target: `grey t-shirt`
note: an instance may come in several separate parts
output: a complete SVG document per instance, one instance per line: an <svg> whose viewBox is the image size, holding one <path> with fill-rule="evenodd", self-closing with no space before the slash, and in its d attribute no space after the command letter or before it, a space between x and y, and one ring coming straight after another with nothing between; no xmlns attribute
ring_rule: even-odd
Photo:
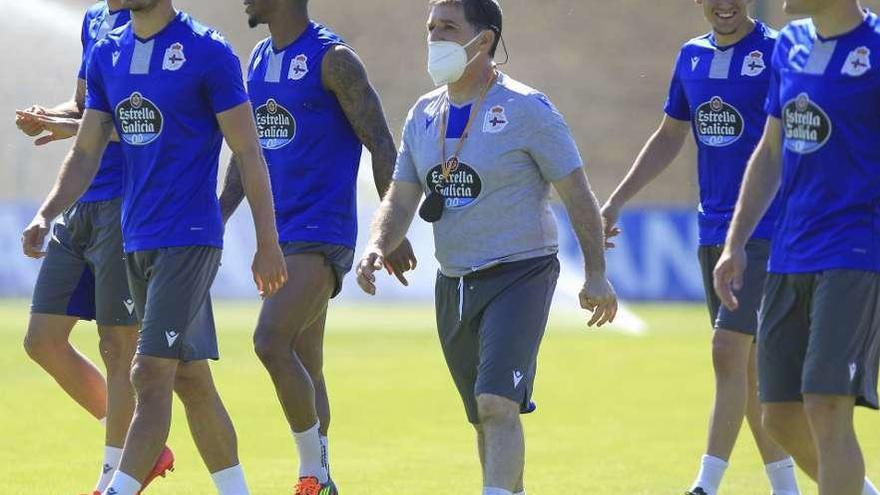
<svg viewBox="0 0 880 495"><path fill-rule="evenodd" d="M442 219L434 223L435 253L444 275L458 277L498 264L552 254L558 251L557 228L549 204L550 183L562 179L583 166L576 144L562 116L543 94L501 73L474 118L470 133L459 157L460 162L443 191L446 203ZM405 126L394 174L394 180L419 184L427 191L436 183L441 174L441 153L439 140L442 112L448 101L445 87L423 96L410 111ZM451 157L458 144L463 122L451 119L446 144L447 159ZM467 115L463 108L449 112Z"/></svg>

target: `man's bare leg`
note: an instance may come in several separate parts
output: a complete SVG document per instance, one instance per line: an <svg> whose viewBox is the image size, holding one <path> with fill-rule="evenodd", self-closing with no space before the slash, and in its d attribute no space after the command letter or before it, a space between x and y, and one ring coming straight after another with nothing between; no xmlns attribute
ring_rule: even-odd
<svg viewBox="0 0 880 495"><path fill-rule="evenodd" d="M69 342L70 333L78 320L76 317L42 314L31 314L24 343L24 347L28 355L48 373L62 388L68 395L96 419L103 420L107 415L107 385L99 369L86 357L75 349Z"/></svg>
<svg viewBox="0 0 880 495"><path fill-rule="evenodd" d="M322 483L326 483L329 477L323 461L315 387L312 376L296 350L296 344L304 332L314 327L314 323L322 318L336 281L322 254L305 253L286 256L286 262L290 280L281 290L263 304L254 338L256 353L271 376L280 402L293 432L300 455L299 477L315 477ZM306 339L301 345L313 349L322 339ZM315 360L315 351L310 350L308 358Z"/></svg>

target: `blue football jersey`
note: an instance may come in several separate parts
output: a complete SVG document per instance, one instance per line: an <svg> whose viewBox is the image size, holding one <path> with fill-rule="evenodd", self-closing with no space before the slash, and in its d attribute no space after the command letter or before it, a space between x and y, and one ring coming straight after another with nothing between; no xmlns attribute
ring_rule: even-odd
<svg viewBox="0 0 880 495"><path fill-rule="evenodd" d="M863 23L851 32L829 39L820 38L811 20L794 21L782 30L772 60L773 80L766 104L767 113L780 120L784 135L781 194L783 205L770 260L770 271L778 273L805 273L833 269L880 271L880 66L880 22L875 14L868 12Z"/></svg>
<svg viewBox="0 0 880 495"><path fill-rule="evenodd" d="M270 37L259 43L253 52L248 66L247 83L260 139L271 177L280 242L304 241L329 243L354 248L357 234L356 184L362 146L335 95L324 88L322 81L322 63L324 56L332 46L344 43L340 37L322 25L312 22L300 37L283 49L275 50Z"/></svg>
<svg viewBox="0 0 880 495"><path fill-rule="evenodd" d="M111 114L121 141L125 159L122 217L125 249L130 252L168 247L196 245L222 247L223 228L217 195L217 179L219 156L223 138L215 115L247 102L239 61L225 40L215 31L198 23L185 13L181 12L162 30L148 39L138 39L131 24L110 33L95 46L88 68L87 108Z"/></svg>
<svg viewBox="0 0 880 495"><path fill-rule="evenodd" d="M769 62L778 33L759 21L751 33L734 45L719 47L712 32L684 43L676 62L665 107L666 115L679 120L690 121L697 146L700 205L699 210L699 245L723 245L732 218L746 166L763 133L766 117L763 107L767 95L770 77ZM772 236L778 206L775 202L756 229L754 237L768 239Z"/></svg>
<svg viewBox="0 0 880 495"><path fill-rule="evenodd" d="M78 78L82 80L86 79L87 62L96 43L111 31L129 22L131 13L127 10L110 11L105 1L99 1L88 9L84 18L81 35L82 49L82 59L79 71ZM117 198L122 194L123 172L123 156L120 144L112 142L107 145L99 170L90 187L80 200L82 202L92 202L105 201Z"/></svg>

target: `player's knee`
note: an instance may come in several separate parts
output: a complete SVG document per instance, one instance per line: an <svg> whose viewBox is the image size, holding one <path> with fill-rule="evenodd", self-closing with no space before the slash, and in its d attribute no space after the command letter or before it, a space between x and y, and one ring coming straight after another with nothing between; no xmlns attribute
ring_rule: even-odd
<svg viewBox="0 0 880 495"><path fill-rule="evenodd" d="M853 402L851 398L836 396L809 395L804 395L804 410L810 422L812 429L817 436L819 441L824 436L831 436L836 437L842 430L851 429L852 419Z"/></svg>
<svg viewBox="0 0 880 495"><path fill-rule="evenodd" d="M287 362L291 359L293 352L290 345L289 339L279 337L282 333L280 330L261 324L258 328L254 335L254 349L258 357L265 366L270 369Z"/></svg>
<svg viewBox="0 0 880 495"><path fill-rule="evenodd" d="M732 376L736 374L742 374L743 378L747 378L748 350L734 337L723 331L716 331L712 341L712 355L714 367L717 374L721 376Z"/></svg>
<svg viewBox="0 0 880 495"><path fill-rule="evenodd" d="M42 364L48 363L56 353L57 349L67 342L62 343L50 334L31 327L28 331L24 339L23 344L25 351L30 358L36 362Z"/></svg>
<svg viewBox="0 0 880 495"><path fill-rule="evenodd" d="M135 351L137 339L136 332L129 332L122 329L114 329L114 331L102 333L99 342L99 349L103 360L109 371L119 367L126 369L130 367Z"/></svg>
<svg viewBox="0 0 880 495"><path fill-rule="evenodd" d="M502 397L490 394L482 394L477 397L477 406L478 416L481 424L499 424L514 421L518 418L519 412L519 406L512 400Z"/></svg>
<svg viewBox="0 0 880 495"><path fill-rule="evenodd" d="M23 347L27 355L35 362L40 363L44 361L50 353L50 350L46 348L45 343L39 340L39 338L34 336L30 333L27 333L23 341Z"/></svg>
<svg viewBox="0 0 880 495"><path fill-rule="evenodd" d="M145 400L149 400L158 399L166 396L170 399L171 391L173 384L173 368L168 365L141 358L138 356L133 362L130 374L131 382L138 396L139 403Z"/></svg>

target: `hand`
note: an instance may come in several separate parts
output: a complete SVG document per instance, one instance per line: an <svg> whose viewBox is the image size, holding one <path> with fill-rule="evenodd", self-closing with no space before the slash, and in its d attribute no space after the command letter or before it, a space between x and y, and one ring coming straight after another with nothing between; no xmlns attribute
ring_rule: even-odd
<svg viewBox="0 0 880 495"><path fill-rule="evenodd" d="M385 259L378 249L372 248L367 250L364 256L358 264L356 271L358 284L365 293L372 295L376 295L375 276L375 272L382 270L385 265Z"/></svg>
<svg viewBox="0 0 880 495"><path fill-rule="evenodd" d="M22 234L22 246L24 254L29 257L36 259L45 258L46 253L43 249L43 245L50 228L51 220L45 218L39 213L31 222Z"/></svg>
<svg viewBox="0 0 880 495"><path fill-rule="evenodd" d="M47 115L46 109L40 106L34 105L24 111L16 111L16 120L15 118L16 127L29 137L34 137L40 134L43 130L39 123L35 120L26 117L22 114Z"/></svg>
<svg viewBox="0 0 880 495"><path fill-rule="evenodd" d="M417 267L417 261L410 243L405 237L400 246L386 257L384 261L385 267L389 274L396 276L402 285L408 286L408 281L403 274L408 271L413 270Z"/></svg>
<svg viewBox="0 0 880 495"><path fill-rule="evenodd" d="M592 316L588 323L591 328L594 325L600 327L607 323L613 322L616 316L618 309L618 303L616 294L611 284L607 279L604 273L600 274L588 275L586 281L579 295L580 303L582 308L592 312Z"/></svg>
<svg viewBox="0 0 880 495"><path fill-rule="evenodd" d="M736 310L738 307L738 300L734 292L741 290L743 283L743 277L747 264L747 258L744 247L735 248L728 245L724 249L715 267L713 281L714 289L724 306L731 310Z"/></svg>
<svg viewBox="0 0 880 495"><path fill-rule="evenodd" d="M605 242L605 249L611 249L617 246L611 240L622 232L617 226L620 212L619 208L608 202L601 208L601 214L603 219Z"/></svg>
<svg viewBox="0 0 880 495"><path fill-rule="evenodd" d="M28 130L33 129L35 125L37 129L36 133L27 135L35 136L43 132L49 132L49 134L38 138L34 143L38 146L42 146L54 141L75 137L79 129L79 120L70 118L60 117L26 111L16 111L17 122L21 121L22 125L26 126Z"/></svg>
<svg viewBox="0 0 880 495"><path fill-rule="evenodd" d="M284 256L278 243L273 243L265 247L258 247L255 255L252 267L253 277L260 295L263 299L267 299L279 291L286 283L288 279L288 273Z"/></svg>

